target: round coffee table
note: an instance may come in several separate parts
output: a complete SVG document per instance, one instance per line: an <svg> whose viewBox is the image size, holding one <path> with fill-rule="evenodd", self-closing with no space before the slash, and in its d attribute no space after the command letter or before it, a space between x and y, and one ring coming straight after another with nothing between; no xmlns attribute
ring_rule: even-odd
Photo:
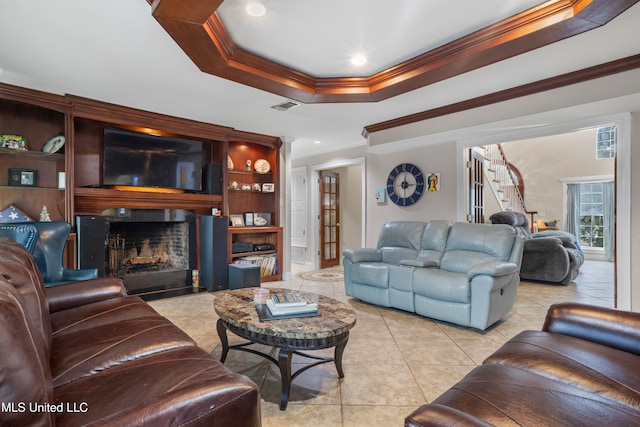
<svg viewBox="0 0 640 427"><path fill-rule="evenodd" d="M253 299L253 288L245 288L217 294L213 304L218 317L217 330L222 346L220 361L224 363L230 349L245 351L262 356L278 366L280 371L282 383L280 409L285 411L288 402L291 383L299 374L317 365L334 361L340 379L344 377L342 366L342 356L349 337L349 330L356 324L356 314L353 309L334 299L325 296L285 289L270 289L271 292L294 292L310 296L313 300L317 300L320 316L260 321ZM291 363L293 354L313 359L318 361L291 373ZM276 359L267 354L246 347L252 344L263 344L278 348L278 355ZM333 359L303 353L299 350L316 350L335 347ZM250 342L230 346L227 337L227 331L232 332Z"/></svg>

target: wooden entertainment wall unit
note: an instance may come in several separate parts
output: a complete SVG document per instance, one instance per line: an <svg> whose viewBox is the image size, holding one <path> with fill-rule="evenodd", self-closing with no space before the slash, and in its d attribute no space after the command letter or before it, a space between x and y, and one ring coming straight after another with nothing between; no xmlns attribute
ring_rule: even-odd
<svg viewBox="0 0 640 427"><path fill-rule="evenodd" d="M38 220L42 207L46 205L52 221L66 221L73 225L77 215L100 215L105 209L120 208L143 209L181 209L193 211L198 217L211 214L214 207L224 215L244 215L249 212L267 213L271 221L265 225L230 226L228 233L227 264L244 255L264 255L275 254L278 270L276 274L261 277L262 281L280 280L282 276L282 231L279 208L279 150L282 143L281 138L236 130L232 128L149 112L72 95L58 95L0 83L0 135L18 135L27 140L28 151L0 147L0 210L12 203L33 219ZM117 189L102 187L103 130L108 127L202 142L202 164L220 164L222 172L221 194L122 191ZM35 186L14 186L8 182L9 169L37 170ZM271 244L275 249L243 254L232 253L232 243L237 240ZM64 135L64 148L52 154L42 152L44 144L57 135ZM72 232L68 245L68 266L75 267L75 236ZM266 160L268 167L258 172L254 169L256 160ZM64 188L59 188L58 181L64 171Z"/></svg>

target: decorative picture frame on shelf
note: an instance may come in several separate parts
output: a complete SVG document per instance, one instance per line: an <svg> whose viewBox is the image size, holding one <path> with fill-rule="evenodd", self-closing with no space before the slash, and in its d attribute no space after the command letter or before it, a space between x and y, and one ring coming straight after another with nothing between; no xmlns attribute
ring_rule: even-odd
<svg viewBox="0 0 640 427"><path fill-rule="evenodd" d="M254 213L252 212L249 212L245 213L245 219L244 224L245 222L245 226L253 226L253 217Z"/></svg>
<svg viewBox="0 0 640 427"><path fill-rule="evenodd" d="M37 170L33 169L13 168L8 168L8 185L11 186L36 187L37 181Z"/></svg>
<svg viewBox="0 0 640 427"><path fill-rule="evenodd" d="M0 135L0 147L5 148L22 151L28 151L28 144L26 139L21 136L17 135L10 135L6 134L4 135Z"/></svg>
<svg viewBox="0 0 640 427"><path fill-rule="evenodd" d="M241 227L245 225L243 215L236 215L232 214L228 216L232 227Z"/></svg>
<svg viewBox="0 0 640 427"><path fill-rule="evenodd" d="M262 192L274 192L275 190L274 183L263 183L262 186Z"/></svg>
<svg viewBox="0 0 640 427"><path fill-rule="evenodd" d="M253 213L253 222L254 226L266 226L271 225L271 213L263 212L257 212Z"/></svg>

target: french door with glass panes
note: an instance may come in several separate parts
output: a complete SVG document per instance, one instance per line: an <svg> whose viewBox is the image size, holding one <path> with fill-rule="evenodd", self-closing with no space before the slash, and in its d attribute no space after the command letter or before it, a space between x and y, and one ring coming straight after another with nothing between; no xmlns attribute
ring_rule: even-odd
<svg viewBox="0 0 640 427"><path fill-rule="evenodd" d="M339 265L340 247L340 229L339 206L339 174L333 172L321 171L320 176L320 268L324 268L332 266Z"/></svg>

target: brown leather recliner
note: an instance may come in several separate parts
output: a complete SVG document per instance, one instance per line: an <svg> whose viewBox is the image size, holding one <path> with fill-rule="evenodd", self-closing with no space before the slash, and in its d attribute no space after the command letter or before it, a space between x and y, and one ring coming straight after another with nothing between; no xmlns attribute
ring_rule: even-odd
<svg viewBox="0 0 640 427"><path fill-rule="evenodd" d="M129 426L260 426L260 399L257 386L246 377L232 372L197 346L193 340L138 297L128 297L120 279L105 278L76 282L45 288L32 257L24 247L7 238L0 238L0 373L0 400L3 404L2 425L56 426L108 425Z"/></svg>
<svg viewBox="0 0 640 427"><path fill-rule="evenodd" d="M640 313L630 312L575 303L561 303L552 306L548 311L542 331L524 331L512 338L457 384L432 402L417 409L405 419L405 427L417 427L455 425L460 426L623 426L637 425L640 418Z"/></svg>

